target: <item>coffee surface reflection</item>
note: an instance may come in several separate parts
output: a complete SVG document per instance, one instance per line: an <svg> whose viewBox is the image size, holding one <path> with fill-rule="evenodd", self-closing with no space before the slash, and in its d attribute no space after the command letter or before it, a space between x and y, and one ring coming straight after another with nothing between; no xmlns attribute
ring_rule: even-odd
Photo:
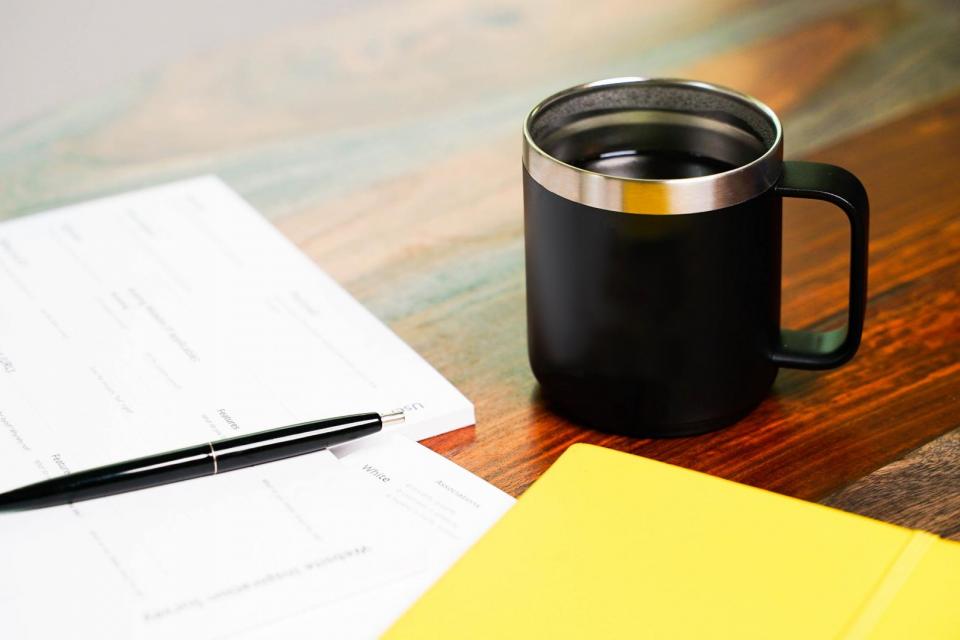
<svg viewBox="0 0 960 640"><path fill-rule="evenodd" d="M597 173L625 178L656 180L690 178L710 175L734 169L736 165L706 156L680 151L643 151L626 149L617 151L607 152L595 157L574 160L570 163L579 168Z"/></svg>

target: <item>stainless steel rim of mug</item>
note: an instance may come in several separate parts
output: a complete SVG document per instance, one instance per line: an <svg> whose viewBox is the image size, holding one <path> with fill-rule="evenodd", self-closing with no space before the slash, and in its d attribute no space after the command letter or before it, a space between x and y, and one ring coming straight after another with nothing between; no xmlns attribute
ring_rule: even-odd
<svg viewBox="0 0 960 640"><path fill-rule="evenodd" d="M523 164L530 176L543 187L566 199L599 209L632 214L686 214L717 210L744 202L764 192L775 184L782 172L783 152L782 126L776 115L767 105L750 96L715 84L681 79L655 79L628 77L603 80L575 86L548 97L533 108L526 117L523 129ZM539 116L549 107L563 100L599 89L640 86L668 87L704 91L735 100L767 120L773 131L773 141L760 156L750 162L726 171L698 177L656 180L629 178L599 173L571 165L544 151L535 141L531 131Z"/></svg>

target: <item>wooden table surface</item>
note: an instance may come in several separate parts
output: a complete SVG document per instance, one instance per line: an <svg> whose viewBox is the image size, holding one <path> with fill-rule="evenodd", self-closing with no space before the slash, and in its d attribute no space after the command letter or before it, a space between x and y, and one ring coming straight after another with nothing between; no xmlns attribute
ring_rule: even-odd
<svg viewBox="0 0 960 640"><path fill-rule="evenodd" d="M12 217L92 197L202 173L218 173L476 403L478 425L432 439L426 444L507 491L518 495L572 442L598 443L949 536L960 534L960 3L919 0L844 2L789 0L770 4L744 0L560 3L535 0L514 8L499 2L356 2L332 19L299 26L156 70L109 91L0 132L0 217ZM782 371L771 395L753 414L726 430L698 437L667 440L630 439L577 428L543 410L526 360L519 130L525 112L542 96L583 81L622 75L691 77L725 84L753 94L776 109L784 121L787 156L837 163L859 175L870 193L872 209L869 302L862 350L848 366L831 372ZM822 204L789 201L785 207L784 324L803 329L836 326L844 317L847 228L841 214Z"/></svg>

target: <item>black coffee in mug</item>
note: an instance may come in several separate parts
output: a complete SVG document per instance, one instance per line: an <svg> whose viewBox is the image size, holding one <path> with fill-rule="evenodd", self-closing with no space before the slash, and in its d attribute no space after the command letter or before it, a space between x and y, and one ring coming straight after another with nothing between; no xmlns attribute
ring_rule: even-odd
<svg viewBox="0 0 960 640"><path fill-rule="evenodd" d="M859 345L865 308L868 222L867 197L861 184L851 173L832 165L782 161L782 128L774 112L757 100L722 87L683 80L627 79L604 81L576 87L548 98L530 112L524 126L524 184L529 358L547 406L573 420L600 429L645 436L689 435L719 428L746 414L766 395L780 367L823 369L840 366L853 356ZM848 323L845 328L830 332L797 331L780 328L781 203L784 196L821 199L837 205L847 214L852 232Z"/></svg>
<svg viewBox="0 0 960 640"><path fill-rule="evenodd" d="M619 150L612 152L607 152L595 158L585 158L569 162L575 167L596 173L627 178L656 180L699 177L734 169L736 166L712 158L679 152L656 151Z"/></svg>

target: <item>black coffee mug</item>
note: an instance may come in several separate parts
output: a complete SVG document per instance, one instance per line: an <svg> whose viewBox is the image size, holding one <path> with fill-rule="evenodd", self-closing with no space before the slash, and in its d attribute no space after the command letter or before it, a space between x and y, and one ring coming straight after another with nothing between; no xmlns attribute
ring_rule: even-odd
<svg viewBox="0 0 960 640"><path fill-rule="evenodd" d="M525 121L523 145L528 341L530 362L547 407L585 426L640 436L684 436L709 431L734 422L755 407L767 393L781 367L824 369L838 367L854 356L860 342L866 302L868 236L868 199L860 181L843 168L818 163L782 161L782 128L774 112L755 99L723 87L685 80L624 78L578 86L549 97L532 110ZM848 320L845 328L826 332L794 331L780 327L782 197L814 198L836 204L849 217L851 242Z"/></svg>

